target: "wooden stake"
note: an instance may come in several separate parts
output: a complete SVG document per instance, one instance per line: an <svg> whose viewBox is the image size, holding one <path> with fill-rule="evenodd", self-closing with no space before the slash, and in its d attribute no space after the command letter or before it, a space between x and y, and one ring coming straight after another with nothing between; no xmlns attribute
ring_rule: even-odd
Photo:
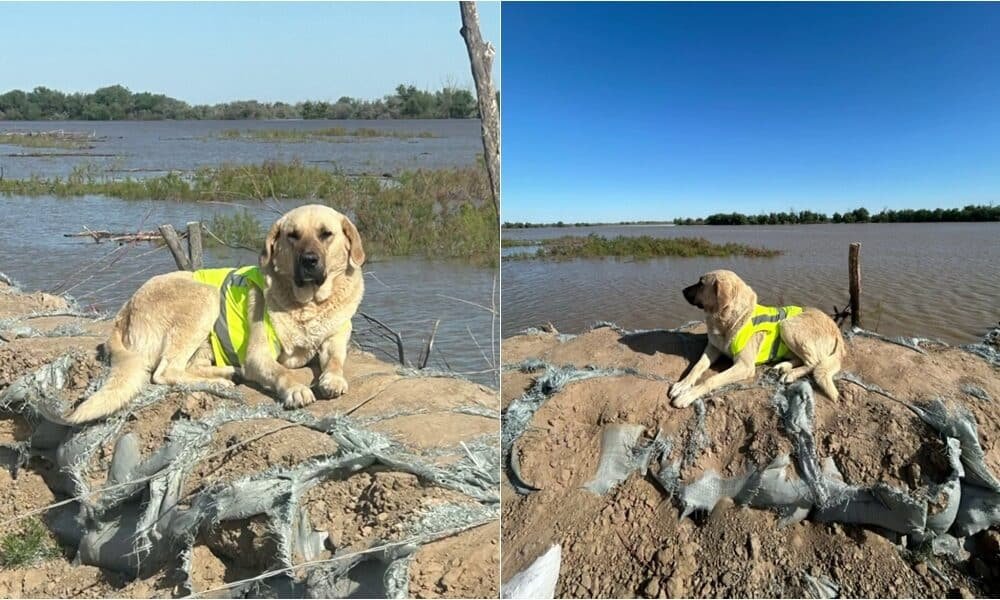
<svg viewBox="0 0 1000 600"><path fill-rule="evenodd" d="M861 273L860 256L861 242L850 243L849 252L850 299L851 315L851 323L853 327L861 327L862 322L860 297L861 291Z"/></svg>
<svg viewBox="0 0 1000 600"><path fill-rule="evenodd" d="M184 252L181 246L180 241L176 232L172 225L168 224L158 226L158 228L172 255L179 270L192 270L190 261L188 257Z"/></svg>
<svg viewBox="0 0 1000 600"><path fill-rule="evenodd" d="M437 330L440 323L440 319L436 320L429 338L426 344L422 358L420 362L420 369L426 369L433 346Z"/></svg>
<svg viewBox="0 0 1000 600"><path fill-rule="evenodd" d="M499 108L494 87L492 83L491 72L495 50L491 44L483 40L479 27L478 12L474 1L459 1L463 26L460 32L466 44L478 97L485 162L491 185L491 190L499 227L500 210L500 127Z"/></svg>
<svg viewBox="0 0 1000 600"><path fill-rule="evenodd" d="M203 259L202 238L202 231L201 222L196 221L187 223L187 234L188 249L192 270L198 270L204 267Z"/></svg>

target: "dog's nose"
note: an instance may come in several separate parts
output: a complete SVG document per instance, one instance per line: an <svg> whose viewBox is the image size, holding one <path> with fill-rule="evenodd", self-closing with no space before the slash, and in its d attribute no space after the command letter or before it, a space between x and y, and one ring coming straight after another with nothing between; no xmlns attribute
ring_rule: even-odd
<svg viewBox="0 0 1000 600"><path fill-rule="evenodd" d="M319 262L319 256L314 253L309 252L301 254L299 260L300 264L303 269L310 270L314 269L318 266Z"/></svg>
<svg viewBox="0 0 1000 600"><path fill-rule="evenodd" d="M691 304L695 304L695 300L699 285L698 283L694 285L690 286L683 289L683 295L687 301Z"/></svg>

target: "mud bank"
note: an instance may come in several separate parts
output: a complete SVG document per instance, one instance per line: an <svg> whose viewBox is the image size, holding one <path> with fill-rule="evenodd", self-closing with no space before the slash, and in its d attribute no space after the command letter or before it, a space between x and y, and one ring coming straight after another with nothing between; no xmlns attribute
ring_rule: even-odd
<svg viewBox="0 0 1000 600"><path fill-rule="evenodd" d="M340 399L319 401L303 410L286 411L258 390L240 384L235 390L185 389L150 385L126 413L87 427L59 426L56 416L94 391L108 370L98 351L111 323L79 311L65 299L40 293L24 293L0 276L0 454L5 468L0 471L0 537L16 540L29 520L39 519L56 542L56 550L43 559L0 568L0 597L174 597L192 594L213 597L329 597L333 596L496 597L499 581L499 399L495 390L441 373L404 370L352 348L345 371L352 390Z"/></svg>
<svg viewBox="0 0 1000 600"><path fill-rule="evenodd" d="M849 351L838 385L842 397L835 403L807 385L783 386L759 368L757 382L727 388L683 411L670 407L665 393L705 347L704 325L694 324L674 330L627 332L607 323L579 336L534 330L503 340L505 370L502 379L504 469L502 582L511 579L554 544L561 544L562 560L556 597L872 597L983 596L1000 594L1000 396L1000 331L994 331L983 343L959 348L928 340L886 339L859 331L848 337Z"/></svg>

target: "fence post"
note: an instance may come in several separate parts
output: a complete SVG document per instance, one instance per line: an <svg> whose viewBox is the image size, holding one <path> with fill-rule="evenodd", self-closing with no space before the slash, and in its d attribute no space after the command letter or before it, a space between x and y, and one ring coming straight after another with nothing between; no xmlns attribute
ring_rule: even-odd
<svg viewBox="0 0 1000 600"><path fill-rule="evenodd" d="M850 243L849 252L850 299L850 305L851 323L853 327L861 327L862 320L860 296L861 292L861 275L860 254L861 242Z"/></svg>
<svg viewBox="0 0 1000 600"><path fill-rule="evenodd" d="M200 221L187 222L187 239L189 256L190 258L191 270L198 270L204 267L203 259L202 238L202 229Z"/></svg>
<svg viewBox="0 0 1000 600"><path fill-rule="evenodd" d="M171 253L179 270L192 270L190 261L182 249L178 235L172 225L169 224L159 225L158 229L161 234Z"/></svg>

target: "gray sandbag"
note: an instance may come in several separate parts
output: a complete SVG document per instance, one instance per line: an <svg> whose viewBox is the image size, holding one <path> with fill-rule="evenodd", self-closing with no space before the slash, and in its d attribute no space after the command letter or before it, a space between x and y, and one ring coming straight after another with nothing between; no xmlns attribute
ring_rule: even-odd
<svg viewBox="0 0 1000 600"><path fill-rule="evenodd" d="M962 483L961 502L952 529L953 534L960 537L970 536L1000 524L1000 493L967 483Z"/></svg>
<svg viewBox="0 0 1000 600"><path fill-rule="evenodd" d="M782 517L782 526L803 520L812 506L810 488L801 480L792 480L787 477L787 470L790 463L789 455L785 454L776 458L763 470L752 469L742 475L729 479L723 478L713 470L706 471L698 480L684 486L680 493L683 510L681 519L697 511L710 512L722 498L730 498L737 504L750 506L754 508L776 510Z"/></svg>
<svg viewBox="0 0 1000 600"><path fill-rule="evenodd" d="M628 424L609 424L604 427L602 432L599 464L595 476L582 487L596 494L603 495L623 481L633 472L641 468L644 470L649 458L649 453L637 455L635 451L638 441L644 430L644 426Z"/></svg>
<svg viewBox="0 0 1000 600"><path fill-rule="evenodd" d="M883 483L877 483L869 488L861 488L845 484L841 474L832 460L828 458L824 462L823 476L830 492L829 501L824 505L815 507L814 518L820 522L835 522L878 526L902 534L923 533L927 518L927 500L918 500L903 491Z"/></svg>

